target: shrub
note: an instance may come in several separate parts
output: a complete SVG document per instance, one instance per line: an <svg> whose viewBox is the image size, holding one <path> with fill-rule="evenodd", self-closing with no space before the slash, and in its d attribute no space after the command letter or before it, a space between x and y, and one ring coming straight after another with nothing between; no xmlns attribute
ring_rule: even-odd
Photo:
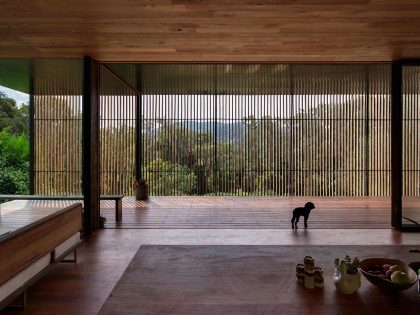
<svg viewBox="0 0 420 315"><path fill-rule="evenodd" d="M0 193L7 194L28 194L29 192L28 186L29 180L29 142L26 135L15 136L10 133L8 129L3 129L0 133Z"/></svg>

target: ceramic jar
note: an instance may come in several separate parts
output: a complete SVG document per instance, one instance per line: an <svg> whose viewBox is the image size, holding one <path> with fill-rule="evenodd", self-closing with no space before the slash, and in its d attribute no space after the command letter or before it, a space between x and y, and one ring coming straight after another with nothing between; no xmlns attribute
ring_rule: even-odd
<svg viewBox="0 0 420 315"><path fill-rule="evenodd" d="M304 275L304 287L308 289L313 289L315 288L315 284L314 271L312 270L306 270L305 268Z"/></svg>
<svg viewBox="0 0 420 315"><path fill-rule="evenodd" d="M139 185L135 190L136 200L146 200L148 199L149 189L148 184L139 184Z"/></svg>
<svg viewBox="0 0 420 315"><path fill-rule="evenodd" d="M304 285L305 273L305 269L303 264L297 264L296 267L296 277L297 283Z"/></svg>
<svg viewBox="0 0 420 315"><path fill-rule="evenodd" d="M340 293L347 294L352 294L356 292L360 288L361 284L361 275L359 271L354 274L347 274L347 268L345 260L340 260L339 266L335 270L334 279L334 283L337 289Z"/></svg>

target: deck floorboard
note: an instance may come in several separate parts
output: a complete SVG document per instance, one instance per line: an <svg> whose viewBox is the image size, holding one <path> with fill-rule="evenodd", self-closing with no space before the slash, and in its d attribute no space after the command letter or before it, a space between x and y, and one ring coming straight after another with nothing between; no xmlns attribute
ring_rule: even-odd
<svg viewBox="0 0 420 315"><path fill-rule="evenodd" d="M290 229L292 212L295 207L302 206L308 201L312 201L316 206L310 216L309 224L310 228L317 229L331 228L336 229L358 228L363 229L377 229L390 228L391 214L391 201L389 197L251 197L215 196L161 196L153 197L146 201L137 201L132 197L123 197L123 213L121 222L116 222L114 201L101 201L101 214L107 218L106 228L147 229ZM404 198L404 215L418 222L420 221L420 198ZM29 203L43 207L69 204L73 201L27 201ZM298 224L303 228L303 217ZM406 220L402 223L411 223Z"/></svg>

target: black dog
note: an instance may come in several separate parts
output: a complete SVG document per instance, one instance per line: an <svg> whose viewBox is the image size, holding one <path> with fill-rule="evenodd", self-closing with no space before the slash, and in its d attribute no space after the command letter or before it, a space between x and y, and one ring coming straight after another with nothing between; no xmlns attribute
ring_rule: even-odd
<svg viewBox="0 0 420 315"><path fill-rule="evenodd" d="M300 216L303 216L304 218L304 225L306 229L307 227L307 221L309 217L309 215L312 209L315 209L315 205L311 202L307 202L304 207L299 207L294 209L293 212L293 217L291 221L292 225L292 228L298 228L297 226Z"/></svg>

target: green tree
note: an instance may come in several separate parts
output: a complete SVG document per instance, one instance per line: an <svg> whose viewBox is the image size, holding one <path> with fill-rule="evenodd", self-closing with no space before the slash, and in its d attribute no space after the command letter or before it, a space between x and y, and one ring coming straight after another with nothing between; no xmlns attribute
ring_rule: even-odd
<svg viewBox="0 0 420 315"><path fill-rule="evenodd" d="M81 148L82 144L81 113L75 105L65 97L37 95L35 99L35 111L37 114L35 124L36 128L35 133L35 152L36 156L35 161L35 169L36 173L35 182L35 193L40 194L52 195L81 194Z"/></svg>
<svg viewBox="0 0 420 315"><path fill-rule="evenodd" d="M25 194L29 193L28 185L29 181L29 152L28 129L28 105L25 104L18 108L15 100L0 92L0 193L7 194Z"/></svg>
<svg viewBox="0 0 420 315"><path fill-rule="evenodd" d="M15 100L6 96L4 93L0 92L0 131L6 128L9 128L9 131L13 134L19 135L28 133L29 118L28 113L28 104L24 104L19 108L18 108Z"/></svg>
<svg viewBox="0 0 420 315"><path fill-rule="evenodd" d="M188 167L160 159L156 159L148 164L144 171L149 182L149 190L151 195L161 195L165 196L182 195L195 195L196 191L196 175Z"/></svg>
<svg viewBox="0 0 420 315"><path fill-rule="evenodd" d="M259 195L269 194L286 195L290 193L287 186L288 180L286 173L281 176L282 170L290 170L289 146L291 135L290 129L288 125L284 125L283 121L274 119L270 116L266 116L261 119L257 119L253 116L243 117L242 122L245 128L245 136L242 138L240 150L236 150L238 156L243 158L243 162L241 162L241 187L243 192ZM277 170L276 174L273 170Z"/></svg>
<svg viewBox="0 0 420 315"><path fill-rule="evenodd" d="M28 172L29 164L28 160L29 158L29 142L26 136L24 135L17 136L10 133L9 129L5 128L0 133L0 193L5 194L28 194L29 192L28 188L29 178Z"/></svg>

